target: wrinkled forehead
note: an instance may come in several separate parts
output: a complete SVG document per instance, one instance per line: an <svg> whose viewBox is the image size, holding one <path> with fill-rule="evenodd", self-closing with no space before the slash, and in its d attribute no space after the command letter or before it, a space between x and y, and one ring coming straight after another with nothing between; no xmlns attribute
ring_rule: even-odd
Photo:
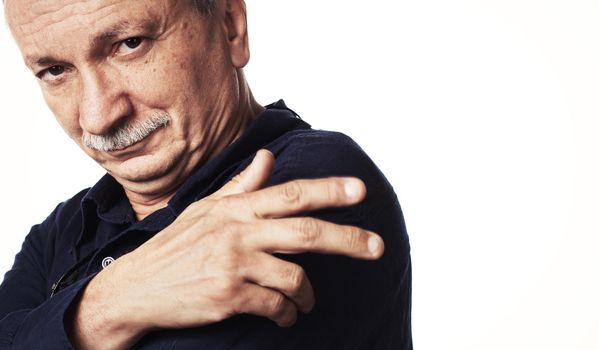
<svg viewBox="0 0 599 350"><path fill-rule="evenodd" d="M44 36L55 34L65 34L69 36L82 35L112 24L116 21L124 21L141 17L159 17L165 20L175 12L188 11L192 1L180 0L5 0L5 11L8 24L19 45L26 39L44 40Z"/></svg>
<svg viewBox="0 0 599 350"><path fill-rule="evenodd" d="M112 5L104 1L97 1L93 0L89 1L67 0L5 0L5 9L7 21L14 34L19 35L28 35L42 31L43 29L56 24L64 22L69 19L81 15L85 13L89 13L102 7Z"/></svg>
<svg viewBox="0 0 599 350"><path fill-rule="evenodd" d="M146 31L150 31L149 27L158 28L164 28L166 23L188 11L189 2L182 0L6 0L5 6L7 21L15 39L28 66L32 57L52 57L67 61L74 58L73 54L82 54L90 50L99 43L133 30L142 28Z"/></svg>
<svg viewBox="0 0 599 350"><path fill-rule="evenodd" d="M148 3L153 1L147 0L27 0L5 0L5 9L8 25L18 41L22 38L41 33L58 28L67 29L77 29L84 26L93 27L99 24L96 21L127 9L127 2L132 3Z"/></svg>

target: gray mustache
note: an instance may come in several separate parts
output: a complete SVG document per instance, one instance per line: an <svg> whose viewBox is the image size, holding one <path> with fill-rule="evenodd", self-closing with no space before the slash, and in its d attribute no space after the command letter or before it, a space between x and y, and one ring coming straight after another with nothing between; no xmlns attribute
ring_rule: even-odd
<svg viewBox="0 0 599 350"><path fill-rule="evenodd" d="M83 144L89 148L99 151L108 152L120 150L130 146L144 139L157 129L166 125L171 121L171 116L166 113L155 115L145 120L135 123L126 125L104 135L83 134L81 138Z"/></svg>

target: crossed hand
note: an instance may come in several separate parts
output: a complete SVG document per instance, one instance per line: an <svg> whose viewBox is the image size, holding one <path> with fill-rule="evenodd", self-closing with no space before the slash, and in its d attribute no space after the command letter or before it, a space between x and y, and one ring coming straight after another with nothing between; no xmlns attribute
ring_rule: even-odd
<svg viewBox="0 0 599 350"><path fill-rule="evenodd" d="M289 217L302 212L316 209L348 206L359 202L365 197L365 187L361 180L353 178L331 178L292 181L263 189L275 164L271 152L261 150L247 168L214 194L192 204L169 226L132 252L121 257L91 280L72 315L70 333L72 341L81 348L122 348L132 345L147 332L157 329L198 327L223 320L237 314L247 313L267 317L281 326L291 326L297 318L297 312L309 312L315 303L313 290L308 277L300 266L276 257L273 253L301 253L308 252L343 255L364 260L378 259L383 253L383 241L378 235L356 227L339 225L308 217Z"/></svg>

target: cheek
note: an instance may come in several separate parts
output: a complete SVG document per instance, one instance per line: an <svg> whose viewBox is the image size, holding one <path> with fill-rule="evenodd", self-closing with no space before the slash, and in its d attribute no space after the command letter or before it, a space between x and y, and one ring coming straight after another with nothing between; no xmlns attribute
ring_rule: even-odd
<svg viewBox="0 0 599 350"><path fill-rule="evenodd" d="M189 117L200 118L206 113L207 106L213 105L211 96L215 91L214 79L210 78L209 74L202 74L201 68L192 66L191 62L185 61L186 57L171 57L160 62L150 62L144 67L144 71L131 72L129 77L131 97L133 104L138 106L141 114L143 109L154 110L166 110L174 119L174 124L181 124L176 128L181 128L180 133L191 127Z"/></svg>
<svg viewBox="0 0 599 350"><path fill-rule="evenodd" d="M181 68L180 58L172 57L151 57L132 65L121 67L120 76L126 86L127 93L134 103L152 108L166 109L170 108L180 95L189 89L188 78L189 78Z"/></svg>
<svg viewBox="0 0 599 350"><path fill-rule="evenodd" d="M72 96L76 96L76 92L70 93L51 93L43 91L44 98L49 108L52 112L60 125L71 138L76 139L80 137L82 131L79 122L77 104L75 100Z"/></svg>

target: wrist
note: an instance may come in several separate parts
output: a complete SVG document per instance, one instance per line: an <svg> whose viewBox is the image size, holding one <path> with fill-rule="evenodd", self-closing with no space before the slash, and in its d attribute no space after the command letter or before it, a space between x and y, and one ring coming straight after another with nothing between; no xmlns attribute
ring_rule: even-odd
<svg viewBox="0 0 599 350"><path fill-rule="evenodd" d="M131 309L131 304L127 302L124 292L128 291L126 286L118 283L117 266L112 266L101 272L90 281L79 297L75 300L66 314L65 325L71 341L76 348L87 349L119 349L131 347L147 332L148 327L143 324L141 314Z"/></svg>

